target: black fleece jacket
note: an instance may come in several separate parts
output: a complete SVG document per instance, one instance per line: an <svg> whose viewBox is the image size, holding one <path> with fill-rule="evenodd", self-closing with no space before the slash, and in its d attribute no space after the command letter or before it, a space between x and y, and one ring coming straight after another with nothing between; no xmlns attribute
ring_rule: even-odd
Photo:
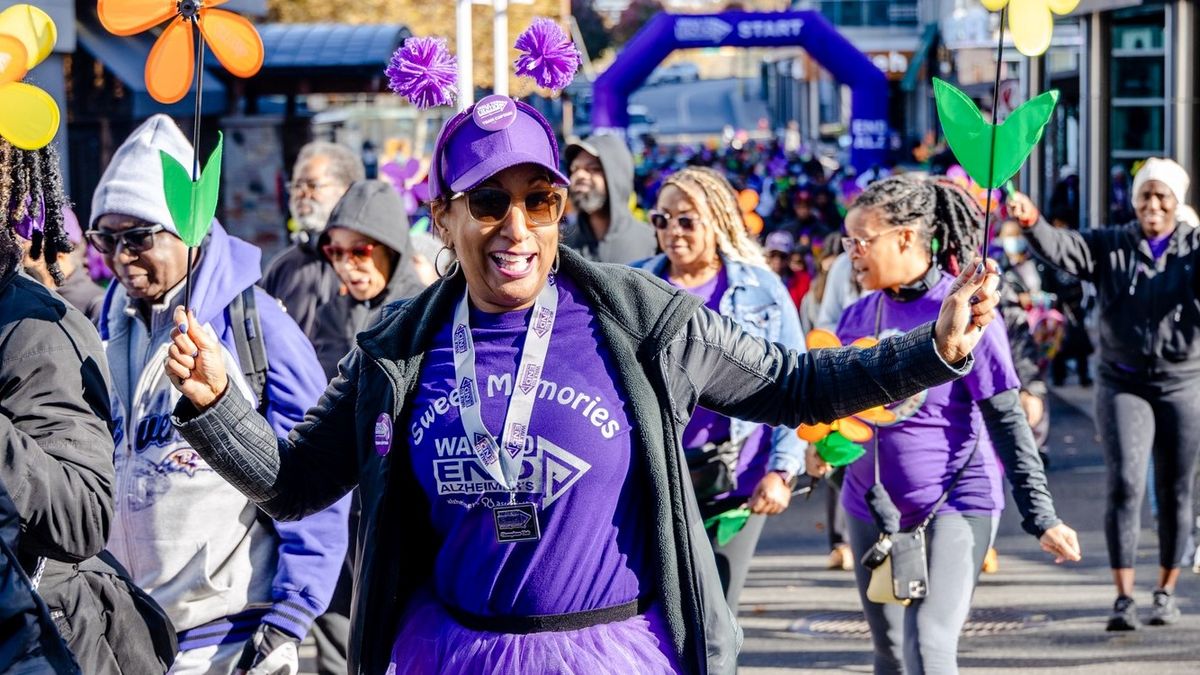
<svg viewBox="0 0 1200 675"><path fill-rule="evenodd" d="M724 415L772 425L827 422L879 404L901 399L969 372L972 358L952 369L936 354L931 323L868 350L844 349L802 354L745 334L737 324L702 307L698 299L645 273L622 266L590 263L567 247L560 247L561 270L583 291L612 355L633 423L635 455L642 464L650 492L646 515L655 591L665 613L673 647L686 673L734 673L742 635L726 602L680 445L681 434L697 404ZM276 518L298 518L319 509L357 486L362 501L351 642L350 672L375 674L386 669L397 621L413 592L429 582L440 541L429 518L430 506L414 474L402 434L396 434L392 451L381 457L373 448L378 410L392 409L396 428L404 430L427 346L464 293L462 276L439 281L414 299L394 305L376 325L358 337L358 346L339 366L340 372L318 404L286 439L279 439L234 389L201 414L184 398L176 409L176 426L210 465Z"/></svg>

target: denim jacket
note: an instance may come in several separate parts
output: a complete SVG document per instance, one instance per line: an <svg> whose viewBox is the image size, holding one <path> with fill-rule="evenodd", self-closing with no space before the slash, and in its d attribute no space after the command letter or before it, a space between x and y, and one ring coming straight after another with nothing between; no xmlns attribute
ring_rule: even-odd
<svg viewBox="0 0 1200 675"><path fill-rule="evenodd" d="M727 276L728 287L719 303L719 315L733 318L747 333L801 352L805 352L805 343L797 311L786 288L778 277L768 269L731 260L721 255L722 264ZM781 426L773 428L768 471L785 471L790 475L797 475L803 468L806 445L791 428ZM664 279L669 261L664 253L630 264L635 268L644 270ZM731 435L734 440L744 439L753 433L760 425L731 417Z"/></svg>

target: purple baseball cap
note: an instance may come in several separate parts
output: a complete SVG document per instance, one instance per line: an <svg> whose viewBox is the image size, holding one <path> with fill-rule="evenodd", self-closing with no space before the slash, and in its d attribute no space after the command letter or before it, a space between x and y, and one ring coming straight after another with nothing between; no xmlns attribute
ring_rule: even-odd
<svg viewBox="0 0 1200 675"><path fill-rule="evenodd" d="M484 98L446 122L437 138L429 180L430 197L435 197L469 190L505 169L522 164L534 164L546 168L554 182L567 186L569 181L559 168L559 151L553 130L548 121L531 106L503 95L493 95Z"/></svg>

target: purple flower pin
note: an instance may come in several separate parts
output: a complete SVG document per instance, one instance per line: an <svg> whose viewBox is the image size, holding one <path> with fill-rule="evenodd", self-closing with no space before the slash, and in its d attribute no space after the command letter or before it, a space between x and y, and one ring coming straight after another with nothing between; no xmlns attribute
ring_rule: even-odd
<svg viewBox="0 0 1200 675"><path fill-rule="evenodd" d="M449 52L445 39L428 37L409 37L393 55L385 72L389 79L389 86L395 93L408 99L412 104L421 109L452 105L457 94L457 59Z"/></svg>
<svg viewBox="0 0 1200 675"><path fill-rule="evenodd" d="M580 54L572 41L555 21L542 17L534 19L530 27L517 38L515 48L522 53L514 63L516 75L531 77L542 87L555 90L562 90L571 83L581 63Z"/></svg>

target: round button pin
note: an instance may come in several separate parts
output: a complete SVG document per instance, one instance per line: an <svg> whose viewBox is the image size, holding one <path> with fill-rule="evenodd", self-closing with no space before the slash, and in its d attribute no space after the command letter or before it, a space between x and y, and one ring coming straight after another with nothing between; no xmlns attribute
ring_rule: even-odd
<svg viewBox="0 0 1200 675"><path fill-rule="evenodd" d="M376 452L380 456L384 456L388 454L391 448L391 443L393 435L393 424L390 415L386 413L381 413L377 418L374 431L374 443Z"/></svg>
<svg viewBox="0 0 1200 675"><path fill-rule="evenodd" d="M512 125L515 121L517 114L517 107L515 101L509 97L501 95L492 95L482 99L477 103L472 116L476 125L486 131L492 132L504 129Z"/></svg>

